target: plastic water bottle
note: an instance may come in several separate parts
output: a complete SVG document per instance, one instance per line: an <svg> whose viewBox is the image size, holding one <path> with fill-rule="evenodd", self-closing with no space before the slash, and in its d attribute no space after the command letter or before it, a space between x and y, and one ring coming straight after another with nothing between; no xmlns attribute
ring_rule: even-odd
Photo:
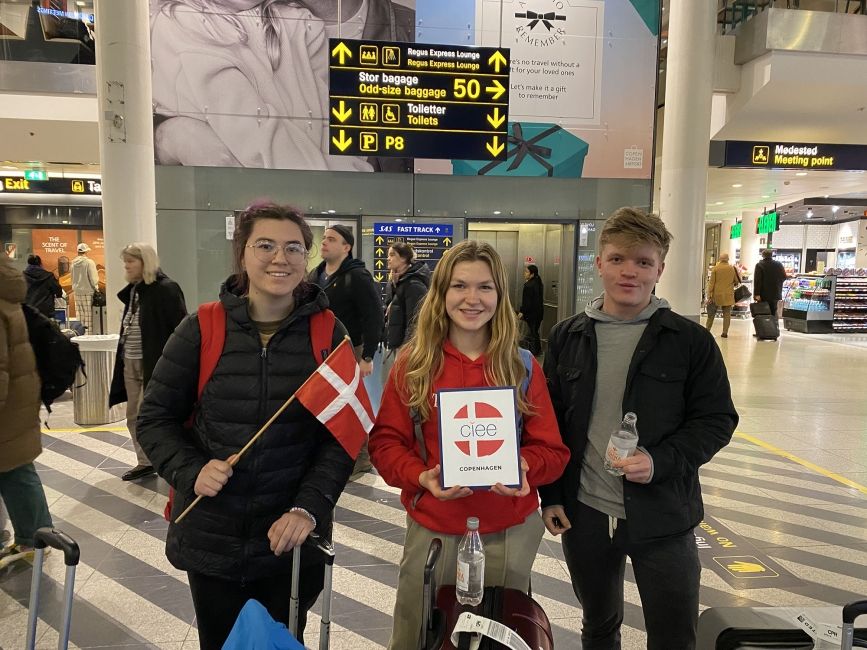
<svg viewBox="0 0 867 650"><path fill-rule="evenodd" d="M459 546L457 556L456 585L456 598L460 604L475 606L480 604L483 598L485 565L485 555L478 529L480 520L476 517L468 517L467 522L467 530Z"/></svg>
<svg viewBox="0 0 867 650"><path fill-rule="evenodd" d="M608 444L604 461L604 469L614 476L622 476L624 473L621 469L613 467L612 462L619 460L624 459L633 455L638 443L637 418L636 414L628 411L625 415L618 429L613 432Z"/></svg>

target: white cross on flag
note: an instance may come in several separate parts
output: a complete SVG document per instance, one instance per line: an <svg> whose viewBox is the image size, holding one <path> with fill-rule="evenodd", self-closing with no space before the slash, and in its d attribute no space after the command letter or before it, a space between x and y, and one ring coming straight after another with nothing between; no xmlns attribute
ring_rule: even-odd
<svg viewBox="0 0 867 650"><path fill-rule="evenodd" d="M349 455L355 460L373 426L373 410L360 374L360 369L356 361L353 349L348 339L345 339L317 369L296 393L296 398L321 422L325 425Z"/></svg>

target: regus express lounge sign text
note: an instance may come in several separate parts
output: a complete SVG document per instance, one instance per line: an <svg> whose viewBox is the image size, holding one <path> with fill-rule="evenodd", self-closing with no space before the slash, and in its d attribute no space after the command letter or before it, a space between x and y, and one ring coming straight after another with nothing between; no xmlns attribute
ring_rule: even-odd
<svg viewBox="0 0 867 650"><path fill-rule="evenodd" d="M805 142L785 143L780 142L712 141L711 146L710 162L712 166L763 169L781 169L853 171L867 170L867 145L825 144Z"/></svg>

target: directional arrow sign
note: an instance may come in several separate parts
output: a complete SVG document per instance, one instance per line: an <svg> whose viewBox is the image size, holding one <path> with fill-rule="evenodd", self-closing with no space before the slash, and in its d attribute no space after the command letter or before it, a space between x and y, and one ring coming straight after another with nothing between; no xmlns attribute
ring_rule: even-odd
<svg viewBox="0 0 867 650"><path fill-rule="evenodd" d="M497 51L489 57L488 62L489 65L493 65L495 69L495 72L499 73L501 65L504 66L507 64L507 60L502 54L501 52Z"/></svg>
<svg viewBox="0 0 867 650"><path fill-rule="evenodd" d="M493 115L489 114L486 116L487 120L494 129L499 129L507 117L499 112L499 107L495 107L494 110Z"/></svg>
<svg viewBox="0 0 867 650"><path fill-rule="evenodd" d="M452 241L449 237L445 237L444 239L443 237L443 244L446 246L451 246L449 245L453 242Z"/></svg>
<svg viewBox="0 0 867 650"><path fill-rule="evenodd" d="M345 131L341 129L339 132L339 138L335 137L331 138L333 144L342 152L346 150L350 146L352 142L352 137L346 138Z"/></svg>
<svg viewBox="0 0 867 650"><path fill-rule="evenodd" d="M385 240L382 236L377 236L375 240L375 243L378 245L384 244Z"/></svg>
<svg viewBox="0 0 867 650"><path fill-rule="evenodd" d="M502 152L505 147L505 143L500 143L499 137L495 135L490 143L486 143L486 149L490 152L492 156L496 157Z"/></svg>
<svg viewBox="0 0 867 650"><path fill-rule="evenodd" d="M385 276L382 275L382 273L377 273L374 277L378 283L383 281Z"/></svg>
<svg viewBox="0 0 867 650"><path fill-rule="evenodd" d="M378 257L382 257L384 254L384 250L381 248L377 248L376 251L376 256Z"/></svg>
<svg viewBox="0 0 867 650"><path fill-rule="evenodd" d="M345 62L346 58L352 58L352 51L341 41L337 46L333 48L331 53L332 57L337 57L342 66Z"/></svg>
<svg viewBox="0 0 867 650"><path fill-rule="evenodd" d="M492 86L487 86L485 89L486 92L492 94L492 99L495 101L501 97L505 92L505 87L496 79L492 79Z"/></svg>
<svg viewBox="0 0 867 650"><path fill-rule="evenodd" d="M383 263L381 259L377 259L375 265L376 268L380 269L383 267Z"/></svg>
<svg viewBox="0 0 867 650"><path fill-rule="evenodd" d="M352 114L352 108L346 108L344 100L340 100L339 105L339 110L336 108L332 108L332 113L338 121L342 123L346 121Z"/></svg>

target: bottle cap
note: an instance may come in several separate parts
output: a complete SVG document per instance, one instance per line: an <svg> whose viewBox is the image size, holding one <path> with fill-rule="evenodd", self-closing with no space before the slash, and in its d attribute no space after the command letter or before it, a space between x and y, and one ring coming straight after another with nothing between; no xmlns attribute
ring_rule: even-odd
<svg viewBox="0 0 867 650"><path fill-rule="evenodd" d="M468 517L466 523L467 529L472 530L478 530L479 526L479 519L476 517Z"/></svg>
<svg viewBox="0 0 867 650"><path fill-rule="evenodd" d="M624 421L635 423L637 422L637 415L633 412L627 412L624 417Z"/></svg>

